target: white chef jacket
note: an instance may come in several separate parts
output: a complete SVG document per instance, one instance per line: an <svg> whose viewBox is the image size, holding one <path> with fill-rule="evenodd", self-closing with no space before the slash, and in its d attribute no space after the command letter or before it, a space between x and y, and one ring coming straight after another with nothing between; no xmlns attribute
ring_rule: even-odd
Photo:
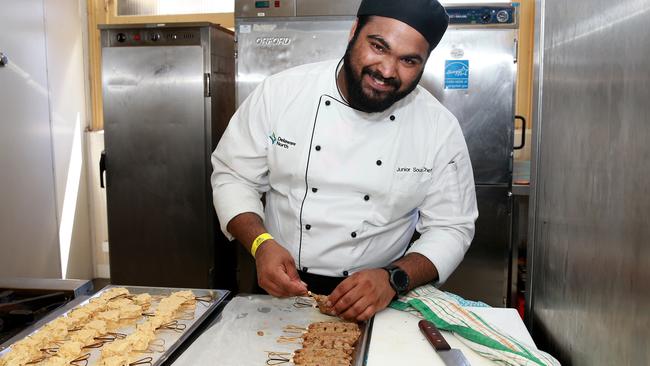
<svg viewBox="0 0 650 366"><path fill-rule="evenodd" d="M475 221L478 216L471 163L462 131L455 117L421 86L384 112L367 114L349 107L340 94L336 85L337 59L296 67L269 77L250 94L234 115L212 156L213 172L211 178L214 205L224 234L233 239L226 229L228 222L238 214L252 212L262 217L269 233L294 256L298 268L316 274L341 277L367 268L381 268L410 252L417 252L427 257L437 268L440 282L444 282L461 261L473 238ZM409 246L415 228L422 236ZM266 207L260 200L262 193L266 193Z"/></svg>

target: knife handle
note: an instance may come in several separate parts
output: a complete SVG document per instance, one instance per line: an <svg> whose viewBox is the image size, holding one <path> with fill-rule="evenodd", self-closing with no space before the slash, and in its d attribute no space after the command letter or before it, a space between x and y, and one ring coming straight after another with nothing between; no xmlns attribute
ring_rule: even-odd
<svg viewBox="0 0 650 366"><path fill-rule="evenodd" d="M429 321L425 320L419 320L418 326L429 342L437 351L441 351L450 350L451 348L435 325Z"/></svg>

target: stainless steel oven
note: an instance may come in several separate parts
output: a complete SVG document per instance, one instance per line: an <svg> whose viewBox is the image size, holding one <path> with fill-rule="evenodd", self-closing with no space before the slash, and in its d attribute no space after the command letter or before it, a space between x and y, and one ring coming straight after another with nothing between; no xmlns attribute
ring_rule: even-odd
<svg viewBox="0 0 650 366"><path fill-rule="evenodd" d="M102 81L105 134L105 155L102 163L106 171L109 249L111 282L115 284L170 287L219 288L233 289L235 270L233 245L229 245L220 230L213 207L209 179L211 172L210 156L234 111L234 44L232 31L207 23L159 24L102 26Z"/></svg>

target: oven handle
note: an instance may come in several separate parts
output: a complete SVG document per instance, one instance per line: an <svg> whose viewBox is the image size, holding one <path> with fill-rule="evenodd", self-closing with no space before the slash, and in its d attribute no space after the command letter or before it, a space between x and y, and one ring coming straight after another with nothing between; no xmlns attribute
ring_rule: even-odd
<svg viewBox="0 0 650 366"><path fill-rule="evenodd" d="M100 182L100 186L101 188L105 188L104 178L104 174L106 171L106 152L107 151L103 150L100 157L99 164Z"/></svg>
<svg viewBox="0 0 650 366"><path fill-rule="evenodd" d="M518 150L522 149L525 145L526 139L525 141L526 125L526 120L523 116L517 115L516 114L515 119L516 120L518 119L522 121L522 126L521 141L519 145L513 147L514 150Z"/></svg>

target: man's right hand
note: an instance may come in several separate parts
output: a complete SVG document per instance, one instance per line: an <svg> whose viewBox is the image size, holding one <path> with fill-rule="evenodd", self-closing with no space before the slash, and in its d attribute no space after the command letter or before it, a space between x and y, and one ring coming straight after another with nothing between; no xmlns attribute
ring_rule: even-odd
<svg viewBox="0 0 650 366"><path fill-rule="evenodd" d="M271 295L278 297L286 297L303 295L307 293L307 288L306 283L302 282L296 269L294 259L288 251L274 240L270 239L259 247L256 252L256 264L258 284Z"/></svg>

